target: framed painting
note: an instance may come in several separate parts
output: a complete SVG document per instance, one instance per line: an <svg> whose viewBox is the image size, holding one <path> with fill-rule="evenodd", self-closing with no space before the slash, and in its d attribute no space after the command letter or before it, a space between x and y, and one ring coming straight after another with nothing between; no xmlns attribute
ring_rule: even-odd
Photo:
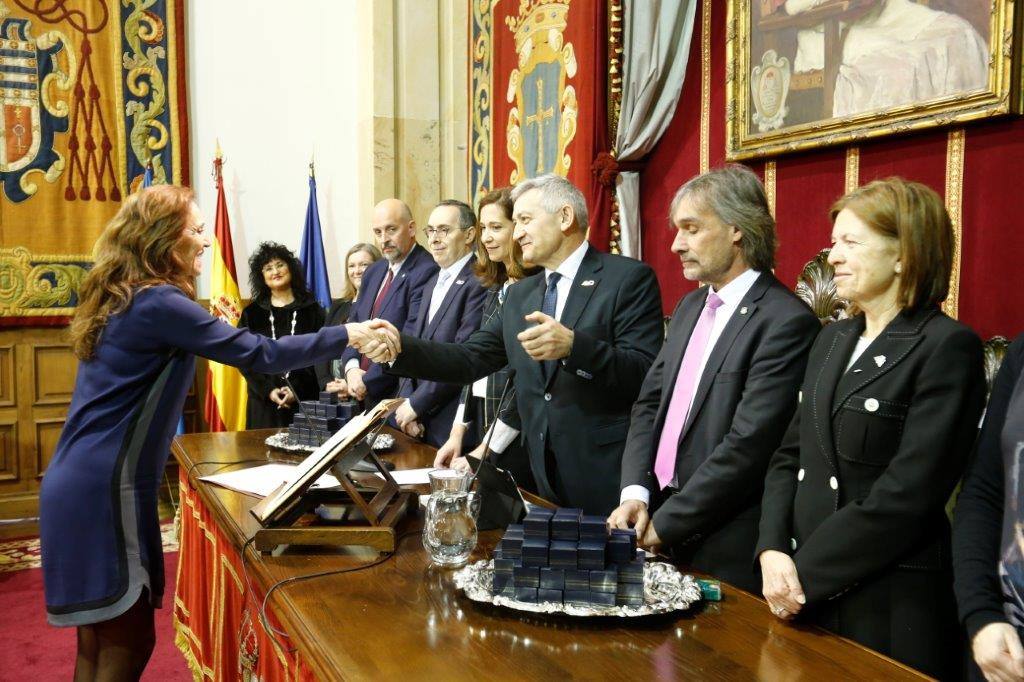
<svg viewBox="0 0 1024 682"><path fill-rule="evenodd" d="M729 0L727 95L727 155L734 160L773 155L1021 111L1020 6L1011 0Z"/></svg>

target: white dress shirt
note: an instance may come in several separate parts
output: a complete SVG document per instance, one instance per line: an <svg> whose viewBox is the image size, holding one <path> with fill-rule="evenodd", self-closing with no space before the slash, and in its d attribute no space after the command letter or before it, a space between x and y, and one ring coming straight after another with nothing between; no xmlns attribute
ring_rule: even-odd
<svg viewBox="0 0 1024 682"><path fill-rule="evenodd" d="M402 259L394 263L390 263L388 266L392 273L392 286L397 279L402 266L403 266L411 252L412 248L410 248L410 251L404 255ZM359 359L350 359L346 365L345 370L346 376L349 370L360 367L360 363ZM383 288L387 278L386 273L377 291L374 296L374 301ZM372 314L372 305L370 311Z"/></svg>
<svg viewBox="0 0 1024 682"><path fill-rule="evenodd" d="M555 270L562 276L556 283L557 298L556 302L555 319L560 321L568 296L579 269L590 245L585 239ZM496 419L492 428L494 432L491 438L489 448L492 452L502 453L519 434L519 430L507 425L499 419ZM545 288L550 274L552 270L545 268L544 275Z"/></svg>
<svg viewBox="0 0 1024 682"><path fill-rule="evenodd" d="M463 268L473 255L471 251L450 266L439 271L437 283L432 291L428 313L427 321L428 325L433 319L445 297Z"/></svg>
<svg viewBox="0 0 1024 682"><path fill-rule="evenodd" d="M722 299L722 304L715 312L715 317L705 350L700 362L698 376L702 377L708 360L722 332L761 273L752 269L748 269L717 291L709 287L709 291L717 294ZM620 504L627 500L638 500L649 505L650 491L643 485L628 485L622 491L620 497ZM694 390L688 409L692 409L692 402L697 395ZM672 485L677 485L674 479ZM675 387L667 389L671 391Z"/></svg>

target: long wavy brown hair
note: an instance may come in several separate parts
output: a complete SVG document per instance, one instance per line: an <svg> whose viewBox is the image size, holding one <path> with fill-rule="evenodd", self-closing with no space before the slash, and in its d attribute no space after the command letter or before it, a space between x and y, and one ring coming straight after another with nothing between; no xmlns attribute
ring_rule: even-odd
<svg viewBox="0 0 1024 682"><path fill-rule="evenodd" d="M93 358L97 344L110 316L126 310L138 290L167 283L176 286L191 298L195 298L195 286L190 259L182 247L183 232L191 216L193 193L189 188L169 185L156 185L129 196L113 219L106 226L94 247L94 265L84 280L79 292L79 301L70 329L73 351L80 360Z"/></svg>

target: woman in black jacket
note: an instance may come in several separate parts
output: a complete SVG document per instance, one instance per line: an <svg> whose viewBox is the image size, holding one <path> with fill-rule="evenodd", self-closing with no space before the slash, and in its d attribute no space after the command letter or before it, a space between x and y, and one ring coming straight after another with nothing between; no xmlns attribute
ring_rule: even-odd
<svg viewBox="0 0 1024 682"><path fill-rule="evenodd" d="M852 303L853 318L827 325L812 347L796 413L767 473L757 554L762 569L763 591L773 613L781 619L800 617L937 677L959 675L959 634L952 588L949 526L944 507L965 467L985 398L981 342L969 328L942 313L939 306L947 295L955 245L951 223L940 198L926 186L893 178L867 184L839 200L831 210L833 246L828 259L834 268L837 294Z"/></svg>
<svg viewBox="0 0 1024 682"><path fill-rule="evenodd" d="M289 248L274 242L263 242L249 260L252 300L243 310L237 326L276 340L288 335L312 333L324 327L324 311L307 289L301 265ZM311 365L277 376L242 370L248 385L247 416L247 429L282 427L290 424L298 401L317 399L319 387L314 369ZM285 379L291 383L298 395L293 394Z"/></svg>
<svg viewBox="0 0 1024 682"><path fill-rule="evenodd" d="M956 507L953 531L953 561L959 614L968 636L976 666L971 667L972 679L1024 680L1024 652L1021 635L1024 624L1024 557L1021 532L1024 519L1024 473L1021 469L1021 454L1024 447L1024 340L1023 334L1010 345L992 387L980 436Z"/></svg>

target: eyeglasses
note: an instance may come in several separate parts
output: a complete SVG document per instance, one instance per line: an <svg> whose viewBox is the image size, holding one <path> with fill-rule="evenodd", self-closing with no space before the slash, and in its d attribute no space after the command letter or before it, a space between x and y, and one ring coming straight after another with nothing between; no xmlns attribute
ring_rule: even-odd
<svg viewBox="0 0 1024 682"><path fill-rule="evenodd" d="M448 226L433 227L429 226L423 229L424 234L429 238L433 238L435 234L444 239L450 234L453 228ZM457 229L463 231L468 228L458 227Z"/></svg>
<svg viewBox="0 0 1024 682"><path fill-rule="evenodd" d="M262 273L267 274L280 271L288 271L288 265L285 263L279 261L277 262L272 262L265 265L262 269Z"/></svg>

